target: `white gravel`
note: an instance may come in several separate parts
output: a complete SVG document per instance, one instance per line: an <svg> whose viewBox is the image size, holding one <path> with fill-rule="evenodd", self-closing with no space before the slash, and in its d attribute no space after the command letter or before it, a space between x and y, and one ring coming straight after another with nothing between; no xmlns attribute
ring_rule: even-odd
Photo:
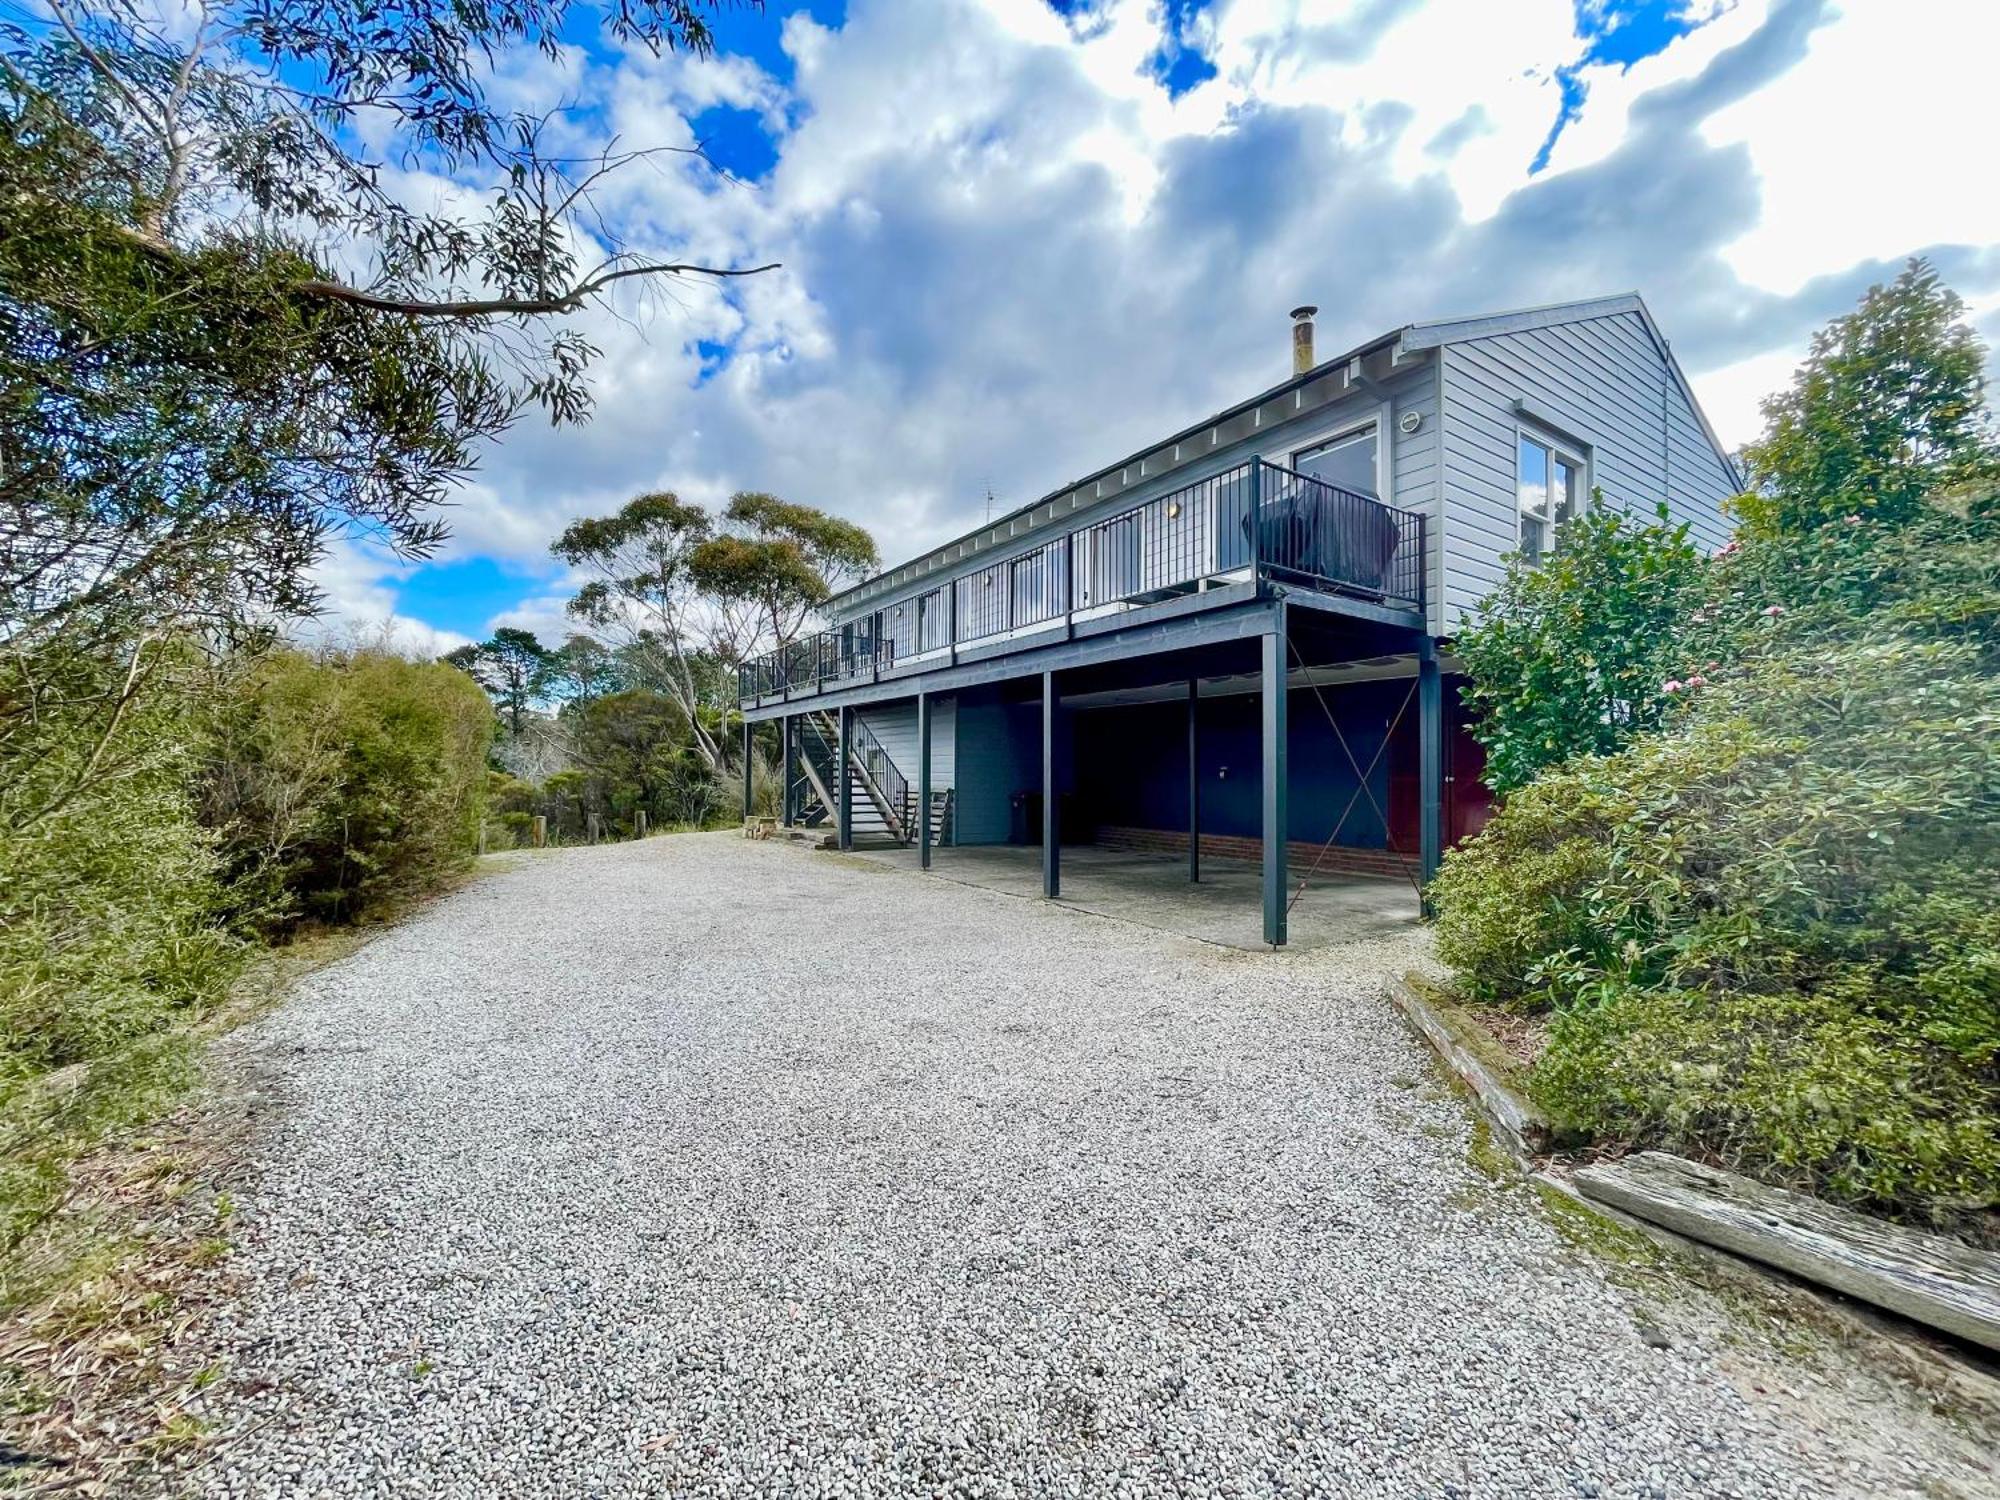
<svg viewBox="0 0 2000 1500"><path fill-rule="evenodd" d="M1699 1346L1652 1347L1623 1294L1563 1245L1522 1189L1499 1191L1467 1163L1468 1120L1379 995L1420 939L1278 956L1239 953L954 884L721 834L535 856L478 881L326 972L233 1047L271 1091L235 1265L246 1290L219 1330L231 1355L221 1443L199 1478L213 1495L1745 1496L1904 1492L1747 1405Z"/></svg>

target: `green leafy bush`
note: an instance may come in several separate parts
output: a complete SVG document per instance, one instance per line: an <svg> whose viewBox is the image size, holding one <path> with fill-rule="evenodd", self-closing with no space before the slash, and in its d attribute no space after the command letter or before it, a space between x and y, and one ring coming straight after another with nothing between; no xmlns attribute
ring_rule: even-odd
<svg viewBox="0 0 2000 1500"><path fill-rule="evenodd" d="M473 854L487 785L492 716L486 696L466 674L442 664L416 662L377 649L320 653L275 651L256 663L220 724L209 782L208 817L227 837L243 907L267 925L305 919L336 924L376 916L435 889Z"/></svg>
<svg viewBox="0 0 2000 1500"><path fill-rule="evenodd" d="M1663 687L1678 664L1678 631L1699 599L1704 559L1687 537L1687 528L1664 518L1646 523L1600 506L1564 524L1559 549L1534 565L1511 567L1478 623L1466 622L1453 647L1471 675L1464 699L1477 716L1474 729L1486 752L1486 781L1504 794L1575 755L1608 753L1661 724L1675 701Z"/></svg>
<svg viewBox="0 0 2000 1500"><path fill-rule="evenodd" d="M370 651L313 655L290 651L212 660L186 641L139 641L124 662L71 652L13 657L0 671L0 998L0 1254L17 1243L60 1200L67 1161L104 1130L149 1117L190 1078L195 1052L189 1024L225 994L257 934L305 917L342 922L374 914L433 888L472 851L492 715L482 692L460 672Z"/></svg>
<svg viewBox="0 0 2000 1500"><path fill-rule="evenodd" d="M1955 512L1936 508L1894 529L1860 518L1798 538L1753 539L1709 569L1699 605L1672 635L1673 652L1714 658L1712 679L1678 689L1665 731L1608 756L1580 756L1517 790L1481 836L1450 856L1435 888L1440 950L1474 1000L1555 1010L1553 1029L1531 1085L1548 1107L1606 1140L1663 1146L1740 1164L1844 1197L1941 1216L2000 1201L2000 758L2000 512L1985 503Z"/></svg>

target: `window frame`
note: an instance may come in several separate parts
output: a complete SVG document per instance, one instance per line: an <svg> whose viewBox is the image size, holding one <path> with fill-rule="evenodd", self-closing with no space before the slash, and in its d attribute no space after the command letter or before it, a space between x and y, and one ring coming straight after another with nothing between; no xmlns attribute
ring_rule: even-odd
<svg viewBox="0 0 2000 1500"><path fill-rule="evenodd" d="M1593 506L1595 497L1594 446L1536 422L1516 421L1513 446L1515 475L1512 506L1516 530L1515 553L1538 561L1559 551L1560 527L1555 521L1552 488L1555 463L1566 463L1578 477L1578 492L1570 512L1571 519ZM1525 550L1526 526L1529 515L1522 498L1521 450L1524 442L1533 442L1548 452L1550 472L1547 477L1551 487L1545 506L1547 514L1539 518L1548 529L1547 543L1540 551L1530 554Z"/></svg>
<svg viewBox="0 0 2000 1500"><path fill-rule="evenodd" d="M1313 435L1309 440L1291 447L1286 454L1286 466L1296 473L1303 473L1300 463L1313 454L1372 429L1376 443L1374 484L1369 490L1361 492L1368 498L1386 503L1384 487L1386 479L1385 451L1387 446L1385 434L1389 429L1382 411L1372 411L1365 415L1359 415L1330 430Z"/></svg>

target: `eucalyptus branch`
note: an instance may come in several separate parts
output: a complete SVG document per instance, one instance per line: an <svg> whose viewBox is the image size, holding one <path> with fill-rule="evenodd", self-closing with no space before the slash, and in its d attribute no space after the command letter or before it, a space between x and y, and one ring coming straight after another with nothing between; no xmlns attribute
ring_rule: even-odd
<svg viewBox="0 0 2000 1500"><path fill-rule="evenodd" d="M374 310L421 318L473 318L492 315L545 315L579 310L593 294L622 279L660 275L699 275L720 278L750 277L780 268L781 263L773 262L747 268L715 267L691 263L650 263L599 273L563 292L552 296L479 298L434 301L372 292L331 280L317 279L298 283L294 290L301 295L341 302Z"/></svg>

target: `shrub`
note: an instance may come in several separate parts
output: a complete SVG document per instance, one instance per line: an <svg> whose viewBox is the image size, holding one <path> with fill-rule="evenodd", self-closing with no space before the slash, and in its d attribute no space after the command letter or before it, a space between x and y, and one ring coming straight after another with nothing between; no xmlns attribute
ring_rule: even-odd
<svg viewBox="0 0 2000 1500"><path fill-rule="evenodd" d="M1880 1206L1945 1215L2000 1198L2000 819L2000 515L1976 507L1931 511L1905 527L1835 524L1800 542L1753 541L1713 570L1702 609L1676 649L1720 652L1714 680L1681 695L1664 731L1608 756L1580 756L1516 792L1481 836L1450 856L1436 886L1440 950L1474 1000L1555 1008L1553 1031L1531 1086L1552 1109L1612 1142L1669 1145Z"/></svg>
<svg viewBox="0 0 2000 1500"><path fill-rule="evenodd" d="M1992 1204L2000 1174L2000 1120L1990 1079L1927 1042L1901 1018L1856 1008L1835 993L1721 992L1614 984L1591 1005L1559 1011L1531 1085L1536 1099L1558 1119L1590 1122L1597 1135L1748 1166L1786 1185L1886 1207L1920 1207L1939 1220Z"/></svg>
<svg viewBox="0 0 2000 1500"><path fill-rule="evenodd" d="M321 653L274 651L251 669L218 734L209 781L209 817L228 837L244 909L268 926L306 919L341 923L378 915L435 888L474 852L486 783L491 714L485 696L470 678L448 666L415 662L377 649Z"/></svg>
<svg viewBox="0 0 2000 1500"><path fill-rule="evenodd" d="M1463 627L1453 647L1471 675L1464 697L1477 716L1473 729L1486 751L1486 779L1497 792L1511 792L1543 770L1581 754L1607 754L1662 723L1675 699L1662 685L1672 677L1681 650L1678 631L1698 601L1704 561L1682 525L1642 521L1597 507L1563 525L1560 549L1532 566L1512 566L1478 622Z"/></svg>
<svg viewBox="0 0 2000 1500"><path fill-rule="evenodd" d="M61 708L12 719L0 741L0 1021L0 1136L8 1143L0 1174L0 1247L7 1247L52 1207L62 1191L62 1165L75 1143L138 1113L185 1077L187 1050L172 1033L177 1021L220 996L236 970L244 947L223 925L227 905L216 842L198 823L188 786L199 725L195 695L178 680L194 659L164 641L146 649L175 659L153 673L126 713L107 726ZM66 676L64 703L86 703L118 688L123 669L107 663L10 659L0 693L15 703L19 672Z"/></svg>

